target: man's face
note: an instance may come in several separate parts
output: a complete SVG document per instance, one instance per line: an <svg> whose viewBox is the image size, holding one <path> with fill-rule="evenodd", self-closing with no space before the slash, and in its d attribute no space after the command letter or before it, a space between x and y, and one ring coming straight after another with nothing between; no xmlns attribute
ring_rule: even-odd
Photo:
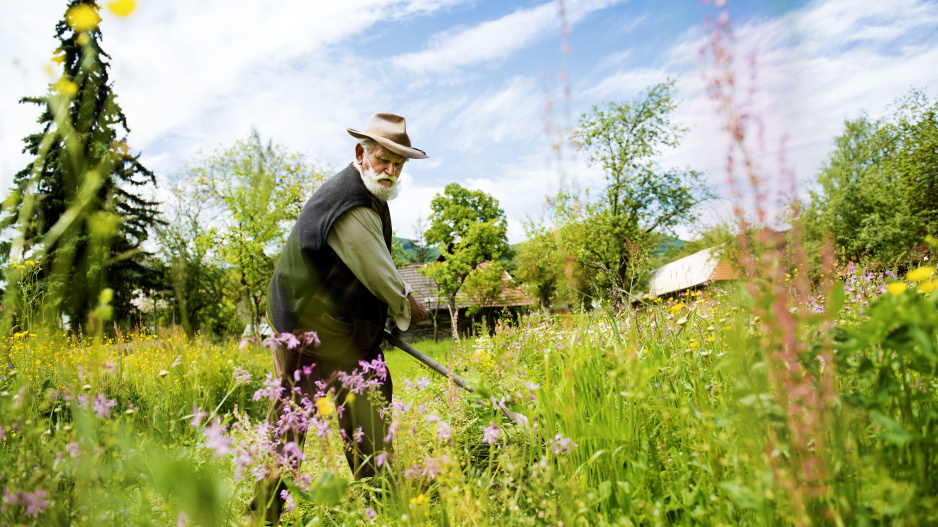
<svg viewBox="0 0 938 527"><path fill-rule="evenodd" d="M404 164L408 158L389 151L380 146L373 148L370 153L365 153L362 147L359 144L356 150L357 161L361 166L364 171L370 171L376 175L378 184L385 188L389 188L395 185L401 173Z"/></svg>

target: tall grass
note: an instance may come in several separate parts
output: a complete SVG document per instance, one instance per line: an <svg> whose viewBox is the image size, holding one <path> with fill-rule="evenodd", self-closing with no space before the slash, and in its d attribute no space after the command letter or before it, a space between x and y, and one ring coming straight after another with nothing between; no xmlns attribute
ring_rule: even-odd
<svg viewBox="0 0 938 527"><path fill-rule="evenodd" d="M831 393L811 409L794 403L800 396L776 380L794 370L770 359L774 326L753 312L759 307L746 288L693 293L618 313L599 311L564 317L531 316L470 343L444 345L435 356L475 382L482 394L472 395L404 360L399 351L388 353L397 390L392 412L396 431L392 470L373 480L352 482L335 431L310 435L301 471L291 474L295 509L283 517L286 525L430 524L475 525L751 525L800 523L863 524L923 524L935 521L935 392L936 294L933 278L904 284L901 292L890 277L854 271L828 293L830 316L818 314L817 297L796 304L797 336L804 349L794 360L817 380L829 373ZM266 400L252 400L266 375L269 359L262 347L243 350L162 333L94 343L26 335L6 341L8 367L2 379L0 469L5 499L0 519L9 524L244 524L258 462L239 469L239 457L260 439L255 424L263 422ZM511 425L484 401L490 392L529 417L529 426ZM821 361L815 349L831 349L834 361Z"/></svg>

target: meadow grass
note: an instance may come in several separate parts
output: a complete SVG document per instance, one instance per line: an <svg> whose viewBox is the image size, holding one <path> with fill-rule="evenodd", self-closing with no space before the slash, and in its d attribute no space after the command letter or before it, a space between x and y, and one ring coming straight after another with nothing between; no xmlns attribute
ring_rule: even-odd
<svg viewBox="0 0 938 527"><path fill-rule="evenodd" d="M309 434L300 471L284 471L294 485L285 525L648 525L928 524L937 521L935 425L937 295L931 278L906 283L855 270L829 288L776 307L785 284L752 283L745 287L690 293L630 308L603 306L591 312L560 317L533 315L498 327L493 335L457 343L424 341L414 346L472 381L480 393L469 395L398 350L385 353L395 383L393 468L375 479L352 482L329 407L308 419L323 432ZM5 343L5 372L0 381L0 481L4 494L0 518L5 524L64 525L250 525L246 512L256 477L279 461L266 448L265 418L270 361L267 349L191 340L171 330L157 335L135 334L107 340L73 340L60 335L18 334ZM485 401L490 394L529 418L528 426L511 425ZM786 345L797 351L789 362Z"/></svg>

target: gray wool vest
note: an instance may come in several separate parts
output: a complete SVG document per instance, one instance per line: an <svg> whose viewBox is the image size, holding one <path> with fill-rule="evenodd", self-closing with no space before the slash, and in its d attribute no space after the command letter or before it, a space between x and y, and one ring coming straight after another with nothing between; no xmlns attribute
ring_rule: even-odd
<svg viewBox="0 0 938 527"><path fill-rule="evenodd" d="M269 321L278 332L293 332L302 314L309 309L325 312L336 318L350 320L353 325L353 341L363 351L373 351L380 343L380 330L384 327L387 316L387 305L371 293L325 242L336 219L353 207L364 206L373 209L381 219L384 240L390 254L392 242L390 213L387 204L373 197L365 186L357 169L351 164L323 184L306 203L286 243L268 289L267 309Z"/></svg>

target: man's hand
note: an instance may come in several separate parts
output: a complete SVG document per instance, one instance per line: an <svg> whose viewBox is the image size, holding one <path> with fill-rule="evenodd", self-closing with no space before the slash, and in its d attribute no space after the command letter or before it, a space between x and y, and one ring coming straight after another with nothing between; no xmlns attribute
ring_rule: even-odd
<svg viewBox="0 0 938 527"><path fill-rule="evenodd" d="M410 304L411 316L410 324L413 325L417 324L427 319L427 312L423 306L413 296L413 294L408 294L407 298Z"/></svg>

